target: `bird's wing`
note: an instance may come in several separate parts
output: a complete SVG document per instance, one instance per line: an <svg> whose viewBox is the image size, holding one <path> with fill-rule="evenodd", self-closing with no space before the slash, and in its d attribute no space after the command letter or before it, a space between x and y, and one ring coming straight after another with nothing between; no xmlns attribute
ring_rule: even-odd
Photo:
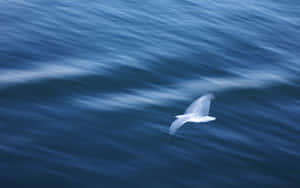
<svg viewBox="0 0 300 188"><path fill-rule="evenodd" d="M174 121L173 122L170 127L169 129L169 133L172 134L174 134L177 130L178 129L183 126L184 122L185 124L189 118L190 117L181 117L183 118L179 118Z"/></svg>
<svg viewBox="0 0 300 188"><path fill-rule="evenodd" d="M215 97L214 96L213 94L208 94L204 95L199 98L190 105L185 112L185 114L194 113L196 113L200 115L201 116L207 116L209 112L211 100Z"/></svg>

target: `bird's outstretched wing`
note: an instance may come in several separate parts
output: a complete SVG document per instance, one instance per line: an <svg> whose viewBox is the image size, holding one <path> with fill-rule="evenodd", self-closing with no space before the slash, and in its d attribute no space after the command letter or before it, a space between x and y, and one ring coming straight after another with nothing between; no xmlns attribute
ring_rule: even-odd
<svg viewBox="0 0 300 188"><path fill-rule="evenodd" d="M174 134L179 128L183 126L184 122L185 124L189 118L190 117L181 117L183 118L179 118L174 121L173 122L170 127L169 129L169 133L172 134Z"/></svg>
<svg viewBox="0 0 300 188"><path fill-rule="evenodd" d="M211 100L215 97L214 96L213 94L207 94L205 95L204 95L199 98L190 105L185 112L185 114L194 113L196 113L200 115L201 116L207 116L208 114L209 113Z"/></svg>

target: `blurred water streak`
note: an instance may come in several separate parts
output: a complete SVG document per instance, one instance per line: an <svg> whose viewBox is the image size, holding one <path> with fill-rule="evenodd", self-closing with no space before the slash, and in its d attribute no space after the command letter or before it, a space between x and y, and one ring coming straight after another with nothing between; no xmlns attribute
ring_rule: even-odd
<svg viewBox="0 0 300 188"><path fill-rule="evenodd" d="M0 114L0 182L3 187L96 187L222 187L299 187L300 159L299 139L300 91L299 87L300 63L300 37L300 2L291 0L277 2L269 0L214 1L152 1L147 2L114 0L109 2L57 1L24 0L24 1L0 1ZM204 125L190 124L184 127L168 141L168 129L176 114L180 114L196 98L207 92L214 92L217 96L212 105L211 112L218 120Z"/></svg>

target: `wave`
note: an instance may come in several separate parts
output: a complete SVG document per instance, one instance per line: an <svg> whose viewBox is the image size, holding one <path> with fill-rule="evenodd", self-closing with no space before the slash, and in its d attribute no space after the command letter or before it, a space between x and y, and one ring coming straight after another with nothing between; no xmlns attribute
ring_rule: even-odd
<svg viewBox="0 0 300 188"><path fill-rule="evenodd" d="M127 92L120 93L120 92L115 93L97 94L93 96L76 96L71 99L72 103L86 108L90 108L103 111L116 111L129 108L135 109L151 105L164 106L174 101L191 100L191 98L197 97L204 93L211 92L220 92L228 90L237 89L265 88L277 84L293 84L293 80L294 78L287 73L268 72L262 71L261 72L255 71L234 71L239 74L239 77L206 77L185 81L174 80L175 84L164 87L155 85L151 85L151 89L128 89Z"/></svg>
<svg viewBox="0 0 300 188"><path fill-rule="evenodd" d="M2 69L0 72L1 77L0 78L0 89L16 85L25 83L27 84L33 82L33 83L51 79L69 79L73 77L87 76L89 75L98 74L96 75L106 74L105 64L97 63L93 61L89 60L71 59L67 59L69 60L64 59L59 61L53 62L46 62L42 65L31 66L30 69ZM61 64L56 63L61 61Z"/></svg>

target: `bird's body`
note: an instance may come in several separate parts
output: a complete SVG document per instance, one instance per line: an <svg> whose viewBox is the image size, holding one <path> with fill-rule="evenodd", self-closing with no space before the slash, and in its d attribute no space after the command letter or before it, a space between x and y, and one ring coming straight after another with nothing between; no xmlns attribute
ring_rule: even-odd
<svg viewBox="0 0 300 188"><path fill-rule="evenodd" d="M204 122L202 123L212 121L216 119L215 117L209 116L199 117L201 116L194 116L196 117L191 117L188 122L192 122L199 123Z"/></svg>
<svg viewBox="0 0 300 188"><path fill-rule="evenodd" d="M209 116L208 116L211 100L215 97L211 94L208 94L201 97L194 102L187 108L186 112L182 115L177 115L176 118L177 118L171 125L169 130L170 134L174 134L176 131L178 129L188 122L202 123L212 121L216 119L215 117Z"/></svg>

